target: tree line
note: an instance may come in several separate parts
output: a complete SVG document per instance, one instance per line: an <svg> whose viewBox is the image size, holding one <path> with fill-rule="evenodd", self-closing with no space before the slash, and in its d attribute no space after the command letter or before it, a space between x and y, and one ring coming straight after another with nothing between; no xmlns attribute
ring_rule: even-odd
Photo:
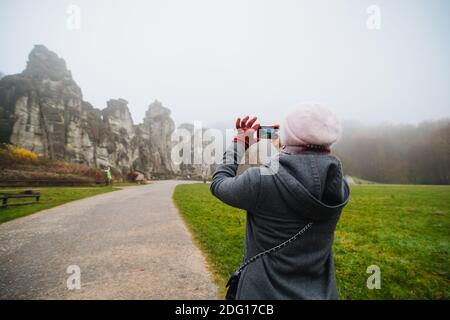
<svg viewBox="0 0 450 320"><path fill-rule="evenodd" d="M450 118L436 121L425 121L416 125L398 125L388 124L368 126L353 122L344 122L343 127L343 135L335 147L335 152L342 162L345 174L377 182L388 183L435 184L450 184Z"/></svg>

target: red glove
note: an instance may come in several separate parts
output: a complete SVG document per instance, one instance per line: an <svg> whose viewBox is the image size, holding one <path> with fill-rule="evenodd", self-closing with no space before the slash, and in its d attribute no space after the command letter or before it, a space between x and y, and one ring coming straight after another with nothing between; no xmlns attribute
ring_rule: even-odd
<svg viewBox="0 0 450 320"><path fill-rule="evenodd" d="M240 118L237 118L236 123L236 128L238 132L237 136L233 140L233 142L243 142L245 145L245 149L247 149L253 144L257 142L257 138L255 136L256 131L260 128L260 124L254 124L258 118L256 117L249 120L249 116L247 116L241 120Z"/></svg>

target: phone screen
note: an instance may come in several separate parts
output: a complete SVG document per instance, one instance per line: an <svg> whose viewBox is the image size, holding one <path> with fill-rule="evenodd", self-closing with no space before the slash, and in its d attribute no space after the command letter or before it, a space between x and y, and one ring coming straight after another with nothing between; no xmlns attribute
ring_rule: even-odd
<svg viewBox="0 0 450 320"><path fill-rule="evenodd" d="M261 126L259 130L258 131L258 138L261 139L276 139L278 136L278 128L276 128L272 126Z"/></svg>

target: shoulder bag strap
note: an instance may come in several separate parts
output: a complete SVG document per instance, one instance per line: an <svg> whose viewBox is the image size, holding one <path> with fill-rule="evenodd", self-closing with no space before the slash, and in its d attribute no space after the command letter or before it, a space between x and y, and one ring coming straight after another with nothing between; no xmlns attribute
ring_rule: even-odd
<svg viewBox="0 0 450 320"><path fill-rule="evenodd" d="M279 250L298 239L299 237L313 225L313 222L310 222L302 228L302 229L289 239L280 244L262 252L248 259L238 268L237 272L241 272L246 266L258 259L262 258L262 257Z"/></svg>

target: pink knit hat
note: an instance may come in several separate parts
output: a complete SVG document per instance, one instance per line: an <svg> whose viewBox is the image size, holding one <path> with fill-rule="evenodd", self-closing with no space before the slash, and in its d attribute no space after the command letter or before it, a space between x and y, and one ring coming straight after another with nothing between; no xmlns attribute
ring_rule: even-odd
<svg viewBox="0 0 450 320"><path fill-rule="evenodd" d="M282 145L292 146L313 144L328 147L332 145L339 137L341 129L340 123L337 117L333 112L321 105L316 103L303 103L287 114L280 128L280 141Z"/></svg>

